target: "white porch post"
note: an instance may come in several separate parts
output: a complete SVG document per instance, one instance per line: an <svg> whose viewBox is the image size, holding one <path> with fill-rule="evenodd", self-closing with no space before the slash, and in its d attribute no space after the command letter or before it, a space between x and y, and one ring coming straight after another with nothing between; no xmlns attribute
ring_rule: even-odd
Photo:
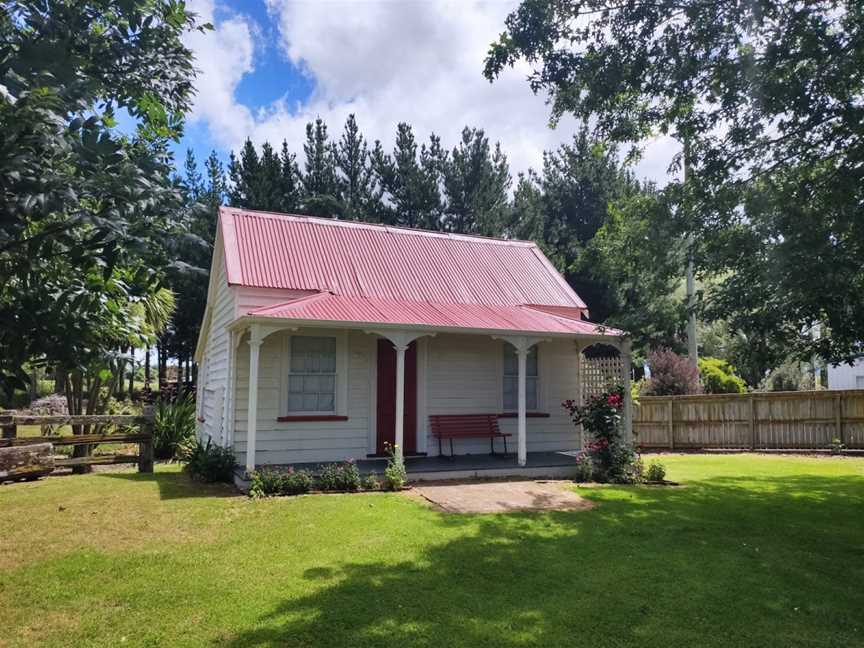
<svg viewBox="0 0 864 648"><path fill-rule="evenodd" d="M395 435L396 455L401 458L403 455L404 441L405 375L405 353L408 348L408 344L400 344L394 343L394 347L396 351L396 374L395 397Z"/></svg>
<svg viewBox="0 0 864 648"><path fill-rule="evenodd" d="M525 336L493 336L494 339L500 339L512 345L516 350L518 362L518 377L517 381L518 389L517 416L517 461L520 466L525 466L527 462L527 399L526 395L527 371L527 357L531 347L544 339Z"/></svg>
<svg viewBox="0 0 864 648"><path fill-rule="evenodd" d="M518 453L517 455L519 466L525 466L527 462L527 448L526 431L527 425L526 406L526 380L528 347L524 346L516 348L518 359Z"/></svg>
<svg viewBox="0 0 864 648"><path fill-rule="evenodd" d="M629 442L633 442L632 419L631 371L632 359L632 344L630 338L623 338L620 348L622 356L623 371L624 409L624 437Z"/></svg>
<svg viewBox="0 0 864 648"><path fill-rule="evenodd" d="M246 474L253 472L255 468L257 421L257 406L259 363L259 353L263 339L260 326L252 324L250 338L248 342L250 350L247 414Z"/></svg>

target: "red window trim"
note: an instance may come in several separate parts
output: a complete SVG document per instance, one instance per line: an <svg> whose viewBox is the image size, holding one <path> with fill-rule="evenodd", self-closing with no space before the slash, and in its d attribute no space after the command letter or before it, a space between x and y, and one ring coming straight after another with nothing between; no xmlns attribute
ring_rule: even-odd
<svg viewBox="0 0 864 648"><path fill-rule="evenodd" d="M345 421L349 420L349 416L331 415L289 415L276 417L278 422L322 422Z"/></svg>
<svg viewBox="0 0 864 648"><path fill-rule="evenodd" d="M526 413L526 418L549 418L551 414L544 412L530 411ZM497 414L497 418L517 418L519 413L515 412L506 412Z"/></svg>

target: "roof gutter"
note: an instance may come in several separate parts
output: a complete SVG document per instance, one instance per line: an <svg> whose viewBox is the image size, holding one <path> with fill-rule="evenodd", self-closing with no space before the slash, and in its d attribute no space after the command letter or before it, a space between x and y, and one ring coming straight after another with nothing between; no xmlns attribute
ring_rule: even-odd
<svg viewBox="0 0 864 648"><path fill-rule="evenodd" d="M599 343L611 343L629 336L626 331L618 335L601 335L506 329L492 329L385 323L327 320L292 319L280 317L252 316L246 315L235 319L226 327L232 331L239 331L252 324L260 324L288 329L303 327L318 328L339 328L362 331L377 330L404 330L430 333L446 333L472 335L487 335L491 336L512 335L537 336L552 338L589 340Z"/></svg>

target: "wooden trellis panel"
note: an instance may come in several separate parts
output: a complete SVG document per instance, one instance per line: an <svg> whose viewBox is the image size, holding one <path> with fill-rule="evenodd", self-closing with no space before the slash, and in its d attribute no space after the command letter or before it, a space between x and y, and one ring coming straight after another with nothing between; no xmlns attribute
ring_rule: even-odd
<svg viewBox="0 0 864 648"><path fill-rule="evenodd" d="M588 398L605 392L614 387L625 383L624 374L624 361L620 354L614 357L583 357L581 364L582 370L581 382L582 390L582 403L587 402Z"/></svg>

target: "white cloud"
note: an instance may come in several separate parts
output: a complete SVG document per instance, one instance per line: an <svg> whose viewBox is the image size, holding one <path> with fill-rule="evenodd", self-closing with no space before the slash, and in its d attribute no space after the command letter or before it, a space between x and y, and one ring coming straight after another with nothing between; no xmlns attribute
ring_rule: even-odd
<svg viewBox="0 0 864 648"><path fill-rule="evenodd" d="M421 141L432 132L441 135L445 145L452 146L464 125L483 127L492 140L500 141L515 172L539 166L542 152L572 138L576 122L565 118L554 131L548 127L549 109L542 96L533 95L526 80L528 67L505 71L492 85L481 75L488 46L504 28L504 18L518 3L514 0L492 2L372 1L324 0L315 1L265 0L278 29L281 51L290 61L310 75L316 86L310 99L301 105L289 105L283 99L255 112L237 102L234 91L243 76L253 71L256 30L250 20L236 14L216 23L216 33L189 36L188 43L195 50L202 73L198 83L199 94L192 119L205 121L215 142L229 149L237 149L247 135L257 142L286 140L300 153L306 123L320 114L337 137L348 114L355 113L362 130L370 140L379 139L390 148L397 122L408 121ZM671 155L667 142L650 148L637 169L640 174L662 181ZM213 20L214 0L198 0L190 4L205 20Z"/></svg>

